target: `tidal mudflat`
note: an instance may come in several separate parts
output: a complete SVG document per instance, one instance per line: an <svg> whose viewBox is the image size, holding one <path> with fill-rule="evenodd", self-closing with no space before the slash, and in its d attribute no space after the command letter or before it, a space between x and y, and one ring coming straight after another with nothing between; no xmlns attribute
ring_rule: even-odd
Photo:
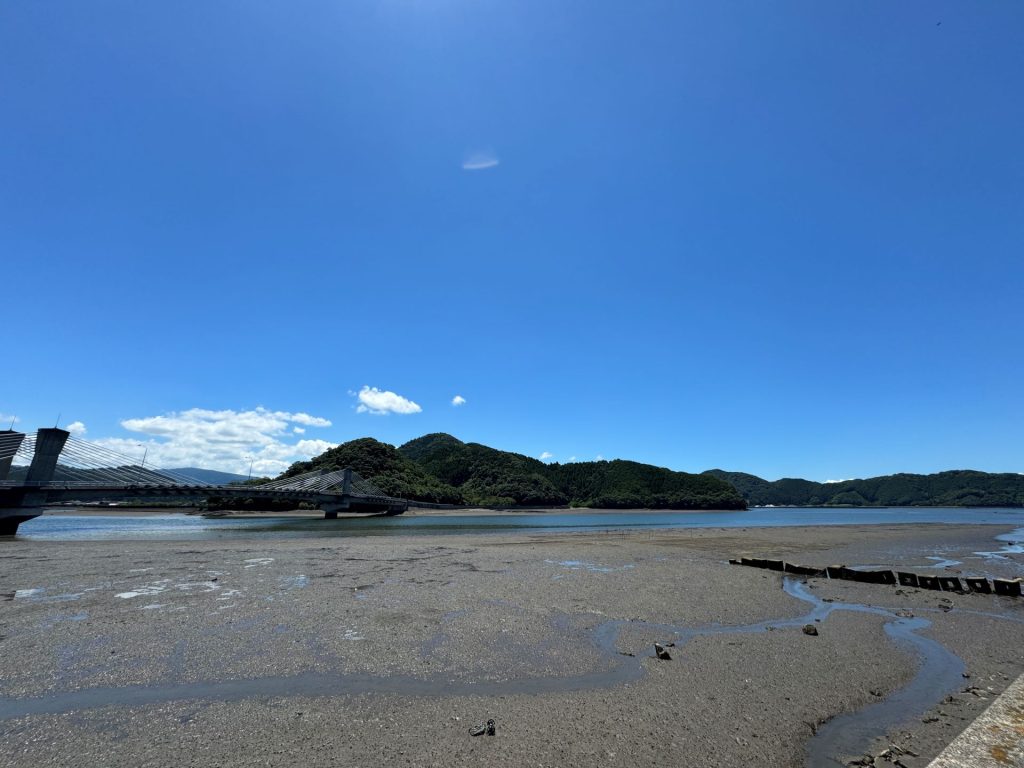
<svg viewBox="0 0 1024 768"><path fill-rule="evenodd" d="M729 556L772 555L812 564L887 565L917 571L1018 576L1024 556L996 538L1007 526L934 524L568 533L190 541L6 541L0 556L0 763L15 766L347 765L646 766L845 765L847 755L900 747L904 766L923 766L1023 670L1024 600L808 579L728 565ZM497 734L472 737L468 730L491 717ZM655 659L653 643L671 644L669 661Z"/></svg>

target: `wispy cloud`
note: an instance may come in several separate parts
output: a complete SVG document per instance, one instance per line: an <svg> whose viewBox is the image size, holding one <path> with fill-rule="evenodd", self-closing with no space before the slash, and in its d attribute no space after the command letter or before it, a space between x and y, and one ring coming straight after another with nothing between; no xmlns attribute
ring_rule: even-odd
<svg viewBox="0 0 1024 768"><path fill-rule="evenodd" d="M299 412L290 415L290 421L306 426L321 427L328 427L332 426L332 422L325 418L315 417L305 413Z"/></svg>
<svg viewBox="0 0 1024 768"><path fill-rule="evenodd" d="M16 424L21 420L16 416L4 413L0 413L0 426L4 429L8 428L12 423Z"/></svg>
<svg viewBox="0 0 1024 768"><path fill-rule="evenodd" d="M461 406L466 404L466 399L460 395L455 395L451 401L451 405L456 407Z"/></svg>
<svg viewBox="0 0 1024 768"><path fill-rule="evenodd" d="M81 437L86 434L87 430L85 424L80 421L76 421L66 426L66 430L76 437Z"/></svg>
<svg viewBox="0 0 1024 768"><path fill-rule="evenodd" d="M602 454L597 454L595 458L595 461L604 461L605 459Z"/></svg>
<svg viewBox="0 0 1024 768"><path fill-rule="evenodd" d="M476 171L489 169L497 166L501 163L495 152L488 150L479 150L468 153L462 164L462 169L469 171Z"/></svg>
<svg viewBox="0 0 1024 768"><path fill-rule="evenodd" d="M831 484L845 482L854 478L847 478L845 479L829 479L824 481L825 484Z"/></svg>
<svg viewBox="0 0 1024 768"><path fill-rule="evenodd" d="M398 414L407 415L421 412L422 408L416 403L391 391L381 390L375 387L364 386L356 395L359 404L355 410L359 413L368 413L376 415Z"/></svg>
<svg viewBox="0 0 1024 768"><path fill-rule="evenodd" d="M555 458L553 454L545 450L538 458L542 461L546 461Z"/></svg>
<svg viewBox="0 0 1024 768"><path fill-rule="evenodd" d="M273 411L260 407L248 411L194 409L155 416L126 419L121 422L123 428L140 436L125 438L100 438L94 442L129 456L140 457L147 450L147 464L168 468L193 466L245 474L250 466L247 456L253 457L253 473L261 475L277 475L295 461L311 458L334 446L331 442L315 439L301 439L294 443L288 442L298 423L316 426L330 425L330 420L301 413Z"/></svg>

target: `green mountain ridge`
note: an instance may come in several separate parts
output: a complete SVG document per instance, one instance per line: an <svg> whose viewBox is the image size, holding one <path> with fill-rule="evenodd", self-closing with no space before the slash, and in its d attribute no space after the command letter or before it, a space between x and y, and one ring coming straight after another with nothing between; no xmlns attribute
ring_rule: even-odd
<svg viewBox="0 0 1024 768"><path fill-rule="evenodd" d="M582 506L608 508L707 509L743 509L747 504L730 484L712 476L691 474L623 460L548 465L536 459L474 443L465 443L446 433L433 433L410 441L397 448L368 437L346 442L310 460L293 464L281 477L288 477L315 470L334 470L349 466L388 494L412 500L439 503L496 506Z"/></svg>
<svg viewBox="0 0 1024 768"><path fill-rule="evenodd" d="M975 470L952 470L926 475L906 473L829 483L822 483L794 478L771 481L746 473L712 469L702 473L730 483L751 506L958 506L1013 507L1024 506L1024 475L1009 473L988 473Z"/></svg>
<svg viewBox="0 0 1024 768"><path fill-rule="evenodd" d="M922 475L905 473L824 484L794 477L769 481L751 474L714 469L692 474L626 460L547 464L531 457L475 443L466 443L444 432L421 436L398 447L366 437L344 443L312 459L293 464L281 478L316 470L334 470L349 466L389 495L429 503L509 507L516 506L571 506L601 508L702 509L740 509L750 506L1024 506L1024 475L958 470Z"/></svg>

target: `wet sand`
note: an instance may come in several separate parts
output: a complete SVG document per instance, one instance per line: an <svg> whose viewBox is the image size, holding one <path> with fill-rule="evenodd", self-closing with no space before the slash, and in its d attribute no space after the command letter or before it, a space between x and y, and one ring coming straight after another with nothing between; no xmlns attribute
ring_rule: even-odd
<svg viewBox="0 0 1024 768"><path fill-rule="evenodd" d="M907 685L927 700L905 704L883 738L867 740L862 749L879 752L893 742L909 752L899 758L909 768L923 766L1023 670L1024 600L816 580L784 584L781 574L726 564L729 556L772 555L810 564L877 564L945 574L946 568L1018 576L1024 556L984 560L973 552L998 550L999 526L898 525L803 528L693 529L617 533L507 534L181 542L80 542L10 541L0 544L0 764L13 766L358 765L802 766L829 718L897 699ZM903 631L959 658L945 660L947 676L967 670L951 690L934 665L922 667L922 647L890 635L902 621ZM471 738L468 728L488 718L496 719L497 735ZM654 659L653 642L677 642L671 662ZM815 623L817 637L800 631L806 622Z"/></svg>

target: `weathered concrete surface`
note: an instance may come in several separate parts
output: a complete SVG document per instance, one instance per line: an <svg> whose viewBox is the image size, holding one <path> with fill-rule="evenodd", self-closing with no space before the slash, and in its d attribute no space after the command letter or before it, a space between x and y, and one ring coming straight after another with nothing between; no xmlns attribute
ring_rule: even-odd
<svg viewBox="0 0 1024 768"><path fill-rule="evenodd" d="M958 737L933 761L929 764L929 768L1001 768L1024 765L1024 675L1012 684Z"/></svg>

